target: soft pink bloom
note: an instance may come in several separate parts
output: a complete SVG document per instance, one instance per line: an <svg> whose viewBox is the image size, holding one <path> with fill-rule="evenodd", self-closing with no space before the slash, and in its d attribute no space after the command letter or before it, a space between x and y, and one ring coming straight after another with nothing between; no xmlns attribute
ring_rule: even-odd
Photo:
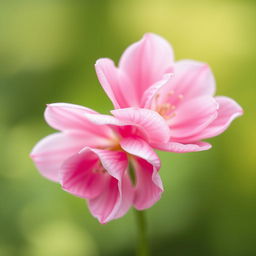
<svg viewBox="0 0 256 256"><path fill-rule="evenodd" d="M139 210L151 207L160 197L163 190L162 183L158 171L160 167L160 161L150 145L167 143L169 139L169 129L163 118L154 111L146 109L138 109L134 111L130 109L115 110L114 114L120 119L112 116L102 115L90 109L78 105L59 103L47 105L45 113L45 119L50 126L60 131L41 140L31 152L31 156L41 174L52 181L59 182L64 190L72 194L86 199L91 212L102 224L124 215L132 205ZM135 173L135 184L132 183L129 173L129 165L132 165Z"/></svg>
<svg viewBox="0 0 256 256"><path fill-rule="evenodd" d="M105 91L113 103L115 109L136 107L152 109L159 113L166 121L169 127L170 139L168 143L152 145L156 148L167 151L176 152L184 152L199 151L209 149L211 145L201 140L215 136L225 131L232 121L243 113L242 108L233 100L227 97L213 97L215 90L215 81L212 72L207 64L190 60L174 61L172 48L166 40L157 35L148 33L142 39L128 47L123 54L117 67L116 68L112 60L106 58L98 60L95 65L98 78ZM119 118L115 113L112 113Z"/></svg>

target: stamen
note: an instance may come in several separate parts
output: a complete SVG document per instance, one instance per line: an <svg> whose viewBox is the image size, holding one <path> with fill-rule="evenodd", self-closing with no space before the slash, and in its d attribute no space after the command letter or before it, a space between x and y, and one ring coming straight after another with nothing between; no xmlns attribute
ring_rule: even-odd
<svg viewBox="0 0 256 256"><path fill-rule="evenodd" d="M170 110L171 106L169 103L166 103L159 106L160 107L159 112L159 114L163 116L167 114Z"/></svg>
<svg viewBox="0 0 256 256"><path fill-rule="evenodd" d="M158 102L160 95L158 92L154 98L153 103L153 107L157 108L159 104L158 105L159 101ZM157 110L156 109L156 111L157 111Z"/></svg>
<svg viewBox="0 0 256 256"><path fill-rule="evenodd" d="M174 95L174 91L172 90L170 90L167 94L167 96L170 96Z"/></svg>
<svg viewBox="0 0 256 256"><path fill-rule="evenodd" d="M165 119L170 119L176 116L176 113L174 112L172 113L168 116L165 117Z"/></svg>
<svg viewBox="0 0 256 256"><path fill-rule="evenodd" d="M160 96L159 92L155 97L155 103L157 104Z"/></svg>
<svg viewBox="0 0 256 256"><path fill-rule="evenodd" d="M184 95L183 94L179 94L178 97L181 101L184 97Z"/></svg>
<svg viewBox="0 0 256 256"><path fill-rule="evenodd" d="M167 94L166 103L161 103L159 101L160 94L158 92L154 98L154 106L152 106L154 110L160 114L163 118L167 120L176 116L176 113L172 112L176 109L176 106L171 104L172 103L167 103L173 101L169 98L176 94L174 90L170 90ZM180 94L177 96L179 100L182 100L184 97L184 95L182 94Z"/></svg>

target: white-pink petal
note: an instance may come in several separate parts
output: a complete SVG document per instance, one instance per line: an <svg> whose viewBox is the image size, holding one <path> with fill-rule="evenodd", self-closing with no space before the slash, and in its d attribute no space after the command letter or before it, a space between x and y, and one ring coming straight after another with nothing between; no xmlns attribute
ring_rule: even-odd
<svg viewBox="0 0 256 256"><path fill-rule="evenodd" d="M215 97L216 100L219 105L217 118L208 126L206 130L208 131L207 137L210 136L210 137L218 135L226 130L231 123L235 118L240 116L243 114L243 110L239 104L237 102L230 98L222 96L219 96Z"/></svg>
<svg viewBox="0 0 256 256"><path fill-rule="evenodd" d="M123 150L132 155L134 155L145 160L151 164L158 170L160 169L160 164L161 166L160 160L157 155L149 144L143 140L139 138L133 137L127 137L129 138L125 138L121 139L120 144Z"/></svg>
<svg viewBox="0 0 256 256"><path fill-rule="evenodd" d="M163 144L153 145L155 149L161 150L169 152L180 153L194 152L207 150L211 148L211 146L209 143L203 142L196 142L186 143L172 142L168 142L170 143Z"/></svg>
<svg viewBox="0 0 256 256"><path fill-rule="evenodd" d="M161 143L168 142L168 141L170 137L170 131L168 126L164 119L156 112L148 109L136 108L125 108L127 109L122 109L112 110L111 112L116 118L122 122L127 125L131 125L137 127L143 132L146 137L148 142Z"/></svg>
<svg viewBox="0 0 256 256"><path fill-rule="evenodd" d="M60 168L64 161L77 152L79 152L85 145L84 140L82 140L80 134L68 133L56 133L48 136L39 141L34 147L30 155L39 171L43 176L58 183L59 179L59 174Z"/></svg>
<svg viewBox="0 0 256 256"><path fill-rule="evenodd" d="M161 88L160 93L161 96L159 100L161 101L168 102L176 107L176 108L184 102L198 97L209 96L213 96L215 92L215 79L211 70L209 66L205 63L200 62L191 60L182 60L175 63L174 76ZM179 98L182 97L182 100Z"/></svg>
<svg viewBox="0 0 256 256"><path fill-rule="evenodd" d="M85 116L87 120L94 124L98 126L106 126L110 125L120 126L125 125L116 118L112 116L108 115L100 114L93 114L88 113L84 114L84 118Z"/></svg>
<svg viewBox="0 0 256 256"><path fill-rule="evenodd" d="M163 78L148 88L143 94L142 101L140 105L144 108L151 108L152 104L153 106L153 101L157 98L157 94L160 92L161 88L163 88L169 81L173 77L173 73L168 73L164 75Z"/></svg>
<svg viewBox="0 0 256 256"><path fill-rule="evenodd" d="M172 138L175 140L179 139L180 141L184 138L196 134L201 131L211 123L217 116L218 104L214 98L210 96L206 96L198 98L184 102L176 111L176 115L170 119L169 124L170 124L171 134Z"/></svg>
<svg viewBox="0 0 256 256"><path fill-rule="evenodd" d="M85 117L91 114L97 115L98 113L88 108L78 105L62 103L55 103L47 105L45 112L45 118L48 124L52 127L58 130L63 131L78 131L95 136L102 137L108 137L109 132L109 128L105 126L101 126L95 127L96 126Z"/></svg>
<svg viewBox="0 0 256 256"><path fill-rule="evenodd" d="M119 69L115 67L114 63L111 59L105 58L97 60L95 65L96 73L98 77L99 81L103 88L106 93L112 102L115 108L123 108L131 106L139 106L140 100L137 95L133 88L134 87L131 83L130 77L126 73Z"/></svg>
<svg viewBox="0 0 256 256"><path fill-rule="evenodd" d="M215 97L215 99L219 105L217 117L217 118L210 123L206 128L197 134L193 136L186 139L187 141L191 141L200 140L216 136L220 134L226 130L234 119L242 115L243 111L240 105L232 99L227 97L221 96Z"/></svg>
<svg viewBox="0 0 256 256"><path fill-rule="evenodd" d="M97 59L95 66L96 73L98 77L100 83L108 96L112 102L115 108L120 108L120 104L118 102L118 98L123 97L123 96L120 92L120 87L119 83L118 72L119 72L115 66L114 62L110 59L107 58Z"/></svg>
<svg viewBox="0 0 256 256"><path fill-rule="evenodd" d="M170 73L173 68L173 51L169 43L164 39L156 34L148 33L139 41L131 45L126 49L121 58L119 63L119 67L131 80L131 85L129 89L134 91L139 99L141 99L144 92L151 86L155 83L162 78L165 73Z"/></svg>

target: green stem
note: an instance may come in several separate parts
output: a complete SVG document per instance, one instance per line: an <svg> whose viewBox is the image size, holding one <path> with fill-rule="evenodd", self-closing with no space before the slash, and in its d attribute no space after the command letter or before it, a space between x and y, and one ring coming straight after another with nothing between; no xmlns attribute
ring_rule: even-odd
<svg viewBox="0 0 256 256"><path fill-rule="evenodd" d="M149 250L147 238L147 229L146 224L145 211L139 211L135 209L134 210L135 214L137 223L138 231L138 241L137 256L149 256ZM136 175L134 167L135 162L134 164L133 158L130 158L129 163L129 174L131 181L134 186L136 185Z"/></svg>
<svg viewBox="0 0 256 256"><path fill-rule="evenodd" d="M147 238L147 231L146 222L145 213L146 212L142 211L135 210L136 220L137 218L138 234L138 241L137 256L149 256L149 250Z"/></svg>

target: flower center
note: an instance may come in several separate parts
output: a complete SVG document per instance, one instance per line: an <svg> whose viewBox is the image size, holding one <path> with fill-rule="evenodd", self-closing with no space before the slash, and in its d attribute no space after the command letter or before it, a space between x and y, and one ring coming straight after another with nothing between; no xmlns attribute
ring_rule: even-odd
<svg viewBox="0 0 256 256"><path fill-rule="evenodd" d="M113 133L113 137L110 140L109 147L108 145L105 149L113 151L122 151L122 149L120 145L120 137L117 135L119 134Z"/></svg>
<svg viewBox="0 0 256 256"><path fill-rule="evenodd" d="M156 95L153 102L153 106L152 108L161 115L164 119L168 120L176 116L176 111L175 113L176 105L177 103L184 98L184 96L183 94L179 94L176 96L174 91L170 91L165 99L166 100L160 100L160 95L159 93L157 94ZM171 103L171 102L175 102L176 103Z"/></svg>
<svg viewBox="0 0 256 256"><path fill-rule="evenodd" d="M121 147L119 142L115 143L113 143L113 145L106 149L109 149L107 150L118 151L123 151L123 149Z"/></svg>

